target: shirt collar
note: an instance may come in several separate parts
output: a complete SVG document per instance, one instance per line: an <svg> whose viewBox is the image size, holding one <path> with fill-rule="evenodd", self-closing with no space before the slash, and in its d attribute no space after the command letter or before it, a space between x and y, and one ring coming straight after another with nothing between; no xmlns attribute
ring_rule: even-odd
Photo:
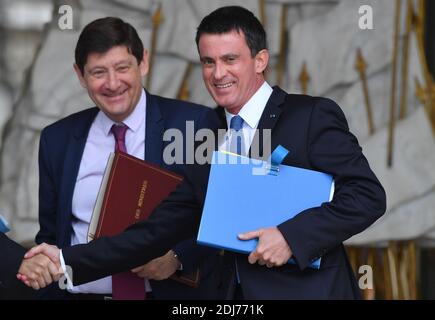
<svg viewBox="0 0 435 320"><path fill-rule="evenodd" d="M273 91L270 85L265 81L262 85L257 91L239 111L238 115L241 116L246 124L253 129L257 127L262 114L269 99ZM236 115L230 114L225 108L225 111L228 128L230 127L230 120Z"/></svg>
<svg viewBox="0 0 435 320"><path fill-rule="evenodd" d="M131 114L121 122L128 126L129 129L135 132L139 129L141 125L145 120L146 98L145 90L142 90L142 94L138 103ZM108 117L105 113L100 110L96 118L96 122L103 130L106 135L109 135L112 127L115 122Z"/></svg>

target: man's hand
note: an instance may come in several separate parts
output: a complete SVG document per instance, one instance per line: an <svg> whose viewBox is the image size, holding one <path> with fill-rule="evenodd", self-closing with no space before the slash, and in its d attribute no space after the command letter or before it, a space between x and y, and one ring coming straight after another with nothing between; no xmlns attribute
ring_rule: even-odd
<svg viewBox="0 0 435 320"><path fill-rule="evenodd" d="M142 266L132 269L132 272L141 277L156 280L163 280L168 278L177 271L181 264L179 260L176 257L174 251L169 250L166 254L153 260Z"/></svg>
<svg viewBox="0 0 435 320"><path fill-rule="evenodd" d="M31 287L36 290L38 290L47 286L53 282L58 280L60 276L59 271L60 265L55 264L46 256L42 254L38 254L30 258L23 260L19 269L18 279L22 280L27 286Z"/></svg>
<svg viewBox="0 0 435 320"><path fill-rule="evenodd" d="M60 264L59 255L59 250L56 246L52 246L44 243L33 248L26 253L17 275L17 278L23 282L28 286L36 290L45 287L54 281L58 281L63 272Z"/></svg>
<svg viewBox="0 0 435 320"><path fill-rule="evenodd" d="M285 240L281 232L275 227L271 227L257 230L238 235L240 240L248 240L258 238L258 243L256 249L248 256L249 263L253 264L257 262L261 265L265 265L270 268L276 266L281 266L287 263L292 256L292 252L288 244Z"/></svg>

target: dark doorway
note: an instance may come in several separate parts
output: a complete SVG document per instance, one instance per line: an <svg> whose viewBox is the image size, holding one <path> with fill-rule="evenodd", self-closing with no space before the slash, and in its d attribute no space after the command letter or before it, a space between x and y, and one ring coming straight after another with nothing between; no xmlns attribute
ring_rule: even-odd
<svg viewBox="0 0 435 320"><path fill-rule="evenodd" d="M421 299L435 299L435 248L423 248L421 251L421 275L420 279L421 283ZM434 79L435 77L435 5L435 1L429 0L425 0L425 19L424 23L425 29L425 52L429 71Z"/></svg>

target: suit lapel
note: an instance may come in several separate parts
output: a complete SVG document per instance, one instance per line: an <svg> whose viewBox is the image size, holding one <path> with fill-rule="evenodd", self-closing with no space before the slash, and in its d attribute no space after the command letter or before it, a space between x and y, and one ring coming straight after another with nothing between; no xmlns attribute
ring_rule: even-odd
<svg viewBox="0 0 435 320"><path fill-rule="evenodd" d="M146 104L146 112L145 147L145 161L161 166L162 165L163 143L162 137L164 129L163 123L163 119L160 108L154 96L146 92L147 97Z"/></svg>
<svg viewBox="0 0 435 320"><path fill-rule="evenodd" d="M57 236L61 244L66 245L70 245L70 240L72 201L73 194L82 157L88 134L91 126L99 110L98 108L93 108L83 115L83 119L77 121L68 142L66 146L62 178L60 186L60 202L63 208L61 211L60 224L62 227L58 229L59 233Z"/></svg>
<svg viewBox="0 0 435 320"><path fill-rule="evenodd" d="M253 142L254 141L259 141L259 155L261 155L261 158L265 159L269 157L269 155L263 155L263 129L268 129L273 130L280 116L282 111L281 106L285 101L286 94L283 90L276 86L275 86L271 96L270 97L261 116ZM249 156L251 156L251 150L249 150Z"/></svg>
<svg viewBox="0 0 435 320"><path fill-rule="evenodd" d="M263 112L258 125L258 129L273 129L282 111L281 106L285 101L286 94L283 90L278 87L274 87L272 94L269 99Z"/></svg>
<svg viewBox="0 0 435 320"><path fill-rule="evenodd" d="M219 106L215 108L215 111L220 121L220 125L219 128L222 129L228 130L226 118L225 111L226 110L222 107Z"/></svg>

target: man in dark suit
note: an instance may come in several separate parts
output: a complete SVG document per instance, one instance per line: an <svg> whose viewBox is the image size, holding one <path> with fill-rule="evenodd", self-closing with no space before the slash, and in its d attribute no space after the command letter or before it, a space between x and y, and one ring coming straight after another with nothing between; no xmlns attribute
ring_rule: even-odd
<svg viewBox="0 0 435 320"><path fill-rule="evenodd" d="M17 279L16 275L20 267L21 267L20 271L23 272L34 263L40 263L41 267L45 267L52 263L50 259L43 255L42 256L38 255L31 259L23 263L23 259L26 249L10 239L4 234L0 232L0 252L1 256L0 271L0 300L7 299L35 299L36 297L35 291L29 288Z"/></svg>
<svg viewBox="0 0 435 320"><path fill-rule="evenodd" d="M288 94L278 87L271 88L265 81L264 74L269 58L266 42L266 34L261 24L253 14L244 8L232 6L218 9L203 19L198 29L196 39L203 70L203 76L206 87L217 103L223 120L222 128L233 127L233 118L238 121L245 145L250 145L255 134L261 134L264 129L271 129L271 151L280 144L291 152L284 160L284 164L321 171L333 175L335 182L335 191L333 200L320 206L306 210L277 226L270 226L241 235L241 239L258 238L258 246L249 256L227 253L221 256L222 276L216 278L216 286L223 290L228 298L264 299L350 299L359 298L359 290L343 246L343 241L367 228L385 212L386 205L385 192L369 166L355 137L350 133L343 111L332 101L325 98ZM205 197L210 166L196 166L190 168L184 183L156 209L148 220L134 225L118 236L99 239L88 244L63 249L60 253L56 247L46 245L33 249L29 256L42 251L55 261L61 259L74 270L72 282L79 283L95 279L153 258L161 254L181 239L190 237L196 233ZM319 270L309 268L310 263L322 256L321 266ZM286 264L291 256L296 260L296 266ZM268 159L269 154L262 154L261 145L258 155Z"/></svg>
<svg viewBox="0 0 435 320"><path fill-rule="evenodd" d="M163 149L169 142L163 140L163 132L168 129L178 129L185 135L187 121L193 121L195 130L212 126L217 122L215 113L210 109L202 106L152 95L143 89L140 79L148 73L147 51L143 48L142 43L135 30L131 25L117 18L104 18L93 21L85 27L80 36L76 47L74 68L82 86L87 89L89 96L97 106L69 116L45 128L41 134L39 156L40 189L39 196L39 214L40 230L36 237L36 242L53 244L61 248L75 244L87 242L86 236L92 211L109 154L115 150L113 126L125 126L125 144L128 153L169 170L184 175L184 164L168 164L163 161ZM165 280L174 273L193 273L202 261L203 256L210 251L198 246L192 241L187 241L174 247L159 258L144 266L134 264L134 272L150 280L153 295L158 299L177 298L181 297L206 298L209 291L203 293L171 280ZM72 291L79 294L72 297L82 299L103 297L111 294L111 282L109 278L76 288ZM61 297L57 291L56 298Z"/></svg>

